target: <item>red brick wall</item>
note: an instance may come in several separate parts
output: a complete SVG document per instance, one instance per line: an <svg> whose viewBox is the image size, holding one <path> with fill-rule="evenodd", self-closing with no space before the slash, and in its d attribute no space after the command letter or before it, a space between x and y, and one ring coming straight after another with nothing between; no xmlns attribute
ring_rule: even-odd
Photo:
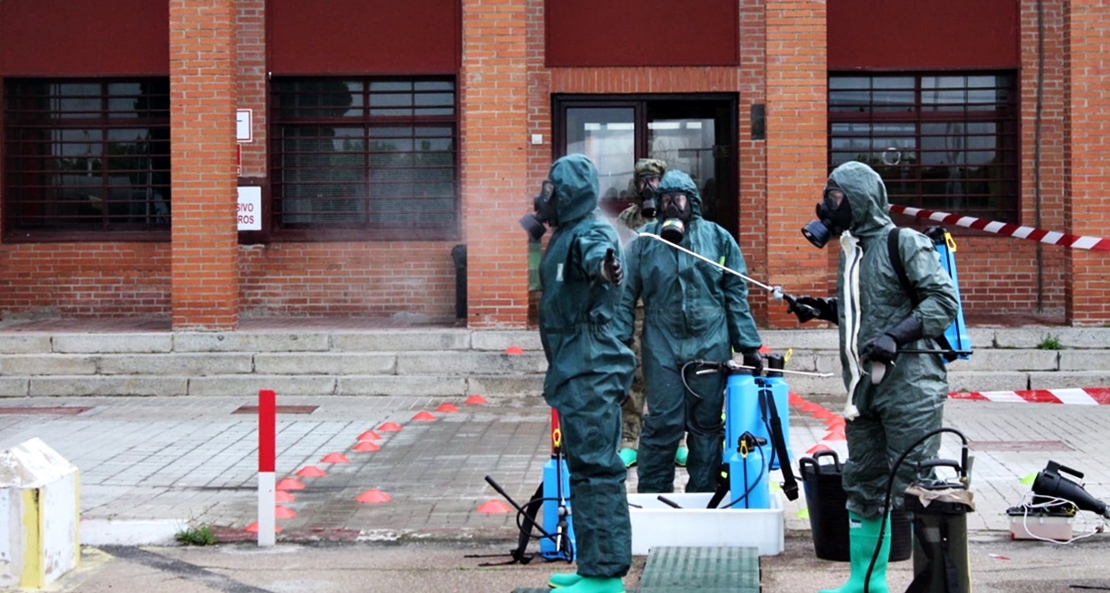
<svg viewBox="0 0 1110 593"><path fill-rule="evenodd" d="M468 248L469 298L468 324L472 327L525 327L527 323L527 237L516 222L526 213L529 176L528 155L528 94L527 59L528 12L526 0L463 0L463 33L461 149L462 190Z"/></svg>
<svg viewBox="0 0 1110 593"><path fill-rule="evenodd" d="M739 13L740 39L739 97L738 118L739 183L738 188L739 245L745 257L750 277L762 280L768 277L766 240L767 198L766 176L767 172L767 140L752 140L752 105L766 105L766 21L763 9L763 0L741 0ZM758 324L767 323L767 315L775 308L757 294L754 289L749 294L749 302ZM765 137L767 127L765 118Z"/></svg>
<svg viewBox="0 0 1110 593"><path fill-rule="evenodd" d="M1045 54L1044 89L1040 138L1039 175L1035 176L1036 106L1039 31L1035 2L1024 2L1021 11L1021 70L1018 76L1021 99L1020 178L1021 224L1055 230L1065 229L1064 208L1066 195L1064 182L1064 81L1062 0L1047 0L1044 4ZM952 226L958 248L956 258L965 313L974 319L1000 315L1026 315L1040 312L1052 317L1061 317L1064 309L1065 248L981 232L969 231ZM1040 185L1040 221L1037 217L1036 176ZM907 219L899 217L896 221L901 225Z"/></svg>
<svg viewBox="0 0 1110 593"><path fill-rule="evenodd" d="M791 294L827 295L830 277L835 275L836 267L830 255L819 253L800 235L799 228L813 217L813 209L827 176L827 75L825 45L826 31L825 1L766 1L766 96L768 119L766 170L766 246L767 284L783 286ZM770 321L775 326L797 327L797 320L786 314L781 302L775 302L771 307ZM769 299L769 292L760 291L757 298Z"/></svg>
<svg viewBox="0 0 1110 593"><path fill-rule="evenodd" d="M171 113L171 156L173 165L172 268L173 328L211 330L234 329L238 323L238 287L235 155L235 115L237 91L235 0L170 0Z"/></svg>
<svg viewBox="0 0 1110 593"><path fill-rule="evenodd" d="M411 320L451 321L455 316L455 271L450 252L456 242L286 242L263 245L241 245L238 250L239 314L249 317L340 317L408 315ZM267 178L267 103L266 0L237 0L237 24L238 108L253 109L253 142L241 144L244 178Z"/></svg>
<svg viewBox="0 0 1110 593"><path fill-rule="evenodd" d="M246 315L389 315L406 312L433 317L453 317L455 276L449 253L454 242L272 244L268 247L238 246L234 222L234 111L238 107L254 108L254 143L243 146L244 177L266 177L265 0L189 0L170 1L171 69L173 79L174 237L173 252L166 243L0 244L0 311L16 314L43 312L94 316L173 315L175 327L224 328L235 326L239 311ZM551 161L551 93L739 92L740 240L753 277L798 293L828 294L835 275L835 250L818 253L802 240L797 229L809 219L825 174L825 55L824 3L739 0L741 64L738 68L544 68L544 0L466 0L463 4L465 59L459 81L461 103L460 139L464 232L470 251L470 324L475 327L520 327L526 324L526 241L516 222ZM1107 236L1105 197L1110 179L1098 154L1106 154L1106 80L1099 77L1098 57L1108 49L1097 41L1109 13L1097 1L1046 0L1044 98L1040 139L1040 209L1034 206L1034 144L1038 26L1035 1L1023 0L1021 7L1021 223L1048 229ZM1053 246L1028 241L957 230L961 287L968 314L1034 312L1040 306L1077 324L1105 323L1105 257ZM798 326L758 288L751 293L758 320L784 327ZM767 140L751 140L750 105L767 105ZM542 144L530 145L530 134L543 134Z"/></svg>
<svg viewBox="0 0 1110 593"><path fill-rule="evenodd" d="M292 317L363 317L400 316L412 321L452 321L455 317L455 273L450 252L454 242L351 242L328 243L275 243L268 246L241 246L239 254L240 307L243 315L251 317L281 316Z"/></svg>
<svg viewBox="0 0 1110 593"><path fill-rule="evenodd" d="M0 253L0 312L3 318L41 316L84 317L164 317L170 313L169 243L24 243L4 246Z"/></svg>
<svg viewBox="0 0 1110 593"><path fill-rule="evenodd" d="M1105 34L1110 26L1110 13L1100 0L1072 0L1065 3L1065 62L1068 73L1064 90L1065 160L1065 193L1070 199L1065 206L1064 214L1068 232L1084 235L1106 236L1110 223L1110 211L1106 204L1110 189L1110 164L1105 157L1110 151L1110 92L1110 75L1105 66L1105 57L1110 50L1110 43ZM1110 317L1110 283L1106 254L1072 249L1066 254L1067 280L1067 321L1075 325L1105 324Z"/></svg>

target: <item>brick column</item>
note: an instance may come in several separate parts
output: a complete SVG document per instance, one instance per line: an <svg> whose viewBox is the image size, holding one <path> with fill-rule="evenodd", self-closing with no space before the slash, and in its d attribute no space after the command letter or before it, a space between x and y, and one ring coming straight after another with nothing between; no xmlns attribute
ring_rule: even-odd
<svg viewBox="0 0 1110 593"><path fill-rule="evenodd" d="M237 0L235 4L237 11L236 31L237 81L237 109L252 109L253 141L242 145L242 177L256 177L263 178L267 176L267 92L266 49L266 0Z"/></svg>
<svg viewBox="0 0 1110 593"><path fill-rule="evenodd" d="M1105 203L1110 191L1110 164L1105 157L1110 151L1110 92L1110 75L1105 66L1105 57L1110 50L1110 41L1104 33L1110 28L1110 12L1101 0L1065 0L1065 160L1065 224L1068 233L1106 237L1110 231L1110 214ZM1067 322L1072 325L1098 325L1110 321L1110 280L1106 254L1069 248L1065 257L1067 273L1065 294Z"/></svg>
<svg viewBox="0 0 1110 593"><path fill-rule="evenodd" d="M738 128L739 189L738 194L739 233L737 240L747 263L749 276L764 282L768 275L766 234L769 211L767 188L766 127L762 137L753 137L753 112L760 108L766 109L766 16L763 0L740 0L740 46ZM757 325L767 325L770 304L774 308L754 285L749 285L749 303Z"/></svg>
<svg viewBox="0 0 1110 593"><path fill-rule="evenodd" d="M766 190L767 202L775 205L766 212L766 256L767 284L782 286L794 295L829 296L829 280L835 276L835 258L831 267L827 251L838 246L834 241L820 253L804 239L799 229L814 216L814 206L819 200L827 174L827 93L826 2L770 0L766 4ZM785 306L777 301L768 305L768 320L772 326L797 327L796 318L785 313ZM753 288L751 299L769 299L769 292Z"/></svg>
<svg viewBox="0 0 1110 593"><path fill-rule="evenodd" d="M170 36L172 181L172 321L174 329L226 330L238 327L238 306L235 143L236 75L236 2L232 0L170 0Z"/></svg>
<svg viewBox="0 0 1110 593"><path fill-rule="evenodd" d="M466 241L468 249L468 326L478 328L524 328L527 323L527 238L516 221L529 210L529 180L536 186L543 178L528 179L528 147L527 23L526 0L463 0L463 25L461 165Z"/></svg>

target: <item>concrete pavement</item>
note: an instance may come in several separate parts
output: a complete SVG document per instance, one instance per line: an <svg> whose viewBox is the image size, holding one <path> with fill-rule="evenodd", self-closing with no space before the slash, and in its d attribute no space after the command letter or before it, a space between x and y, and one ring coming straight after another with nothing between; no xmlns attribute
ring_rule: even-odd
<svg viewBox="0 0 1110 593"><path fill-rule="evenodd" d="M282 558L283 550L297 549L295 557L322 555L323 562L341 565L348 552L303 546L318 541L360 542L348 553L376 559L382 550L437 545L453 560L440 567L479 575L478 561L454 559L467 546L483 546L491 552L507 552L515 533L514 515L478 513L479 504L500 498L482 479L490 474L518 501L532 495L547 457L549 410L538 398L491 398L487 405L469 406L460 398L324 396L279 396L279 406L307 406L279 414L277 475L280 480L311 464L327 472L320 478L300 478L307 488L293 492L297 500L283 504L297 515L280 521L279 550L262 553L247 545L209 552L173 549L156 552L173 557L182 554L240 554L253 560L238 562L250 573L263 558ZM235 412L255 397L100 397L4 398L0 406L0 450L37 435L81 469L82 540L89 544L171 544L174 533L187 526L211 526L225 541L254 539L243 529L256 519L256 417ZM1076 566L1084 550L1107 550L1106 534L1096 534L1068 548L1037 542L1009 542L1006 508L1017 504L1028 488L1021 479L1043 468L1049 458L1084 472L1089 493L1110 501L1109 407L949 400L945 424L963 432L972 443L977 511L968 517L984 571L1013 572L987 561L992 553L1013 558L1053 558L1059 569L1040 565L1035 577L1110 579L1110 569L1097 562L1083 574ZM787 553L765 560L765 591L800 591L800 583L838 584L847 565L814 560L807 519L798 518L805 498L786 503ZM828 444L826 423L792 405L791 444L796 458L821 441ZM513 586L541 586L545 574L560 567L538 563L494 571L515 578ZM380 451L354 452L358 436L388 421L402 426L399 432L378 431ZM390 502L361 505L354 498L373 488L390 495ZM840 409L840 397L806 394L805 399L832 411ZM1075 536L1089 532L1101 522L1083 512L1074 525ZM958 457L958 439L945 437L942 457ZM349 457L350 463L322 463L324 456L335 451ZM395 591L397 584L379 589L363 581L365 588L335 590ZM442 403L457 404L459 412L433 412ZM254 585L275 592L285 590L260 574L270 584ZM432 412L434 421L413 420L420 411ZM488 590L504 590L499 579L491 577ZM809 580L794 581L797 571L810 570ZM448 590L467 590L460 582L450 581Z"/></svg>

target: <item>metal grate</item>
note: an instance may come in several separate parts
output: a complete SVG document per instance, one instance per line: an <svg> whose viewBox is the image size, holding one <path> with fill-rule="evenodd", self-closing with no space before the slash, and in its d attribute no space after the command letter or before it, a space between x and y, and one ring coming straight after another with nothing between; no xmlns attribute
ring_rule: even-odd
<svg viewBox="0 0 1110 593"><path fill-rule="evenodd" d="M1072 451L1075 449L1064 442L1057 440L1037 441L1030 440L1026 441L971 441L969 444L970 449L974 451Z"/></svg>
<svg viewBox="0 0 1110 593"><path fill-rule="evenodd" d="M1014 222L1018 220L1019 113L1015 77L1012 73L947 73L937 74L834 74L829 76L829 169L851 160L868 163L882 176L892 203Z"/></svg>
<svg viewBox="0 0 1110 593"><path fill-rule="evenodd" d="M315 405L276 405L276 413L281 414L297 414L306 415L311 414L319 407ZM257 414L259 410L258 405L242 405L231 413L234 414Z"/></svg>
<svg viewBox="0 0 1110 593"><path fill-rule="evenodd" d="M131 79L9 79L4 83L4 225L9 234L22 238L48 232L52 238L61 239L58 233L81 233L83 238L94 232L155 231L168 232L170 225L170 95L168 78Z"/></svg>
<svg viewBox="0 0 1110 593"><path fill-rule="evenodd" d="M639 593L676 593L694 591L701 593L758 593L760 589L758 548L719 547L660 547L652 550L639 583Z"/></svg>
<svg viewBox="0 0 1110 593"><path fill-rule="evenodd" d="M441 238L454 235L458 222L457 98L453 79L292 78L275 80L272 85L271 108L272 119L271 166L275 229L292 238L298 233L329 232L367 233L372 230L374 239Z"/></svg>
<svg viewBox="0 0 1110 593"><path fill-rule="evenodd" d="M91 409L90 407L64 406L58 406L56 407L0 407L0 415L78 415Z"/></svg>

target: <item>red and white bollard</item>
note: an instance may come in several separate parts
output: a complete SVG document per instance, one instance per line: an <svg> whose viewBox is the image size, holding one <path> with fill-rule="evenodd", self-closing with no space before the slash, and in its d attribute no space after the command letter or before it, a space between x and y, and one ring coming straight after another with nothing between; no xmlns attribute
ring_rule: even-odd
<svg viewBox="0 0 1110 593"><path fill-rule="evenodd" d="M275 478L276 456L276 394L274 390L259 390L259 450L258 497L258 522L257 541L259 546L264 547L274 546L276 542L276 522L275 518L276 500Z"/></svg>

